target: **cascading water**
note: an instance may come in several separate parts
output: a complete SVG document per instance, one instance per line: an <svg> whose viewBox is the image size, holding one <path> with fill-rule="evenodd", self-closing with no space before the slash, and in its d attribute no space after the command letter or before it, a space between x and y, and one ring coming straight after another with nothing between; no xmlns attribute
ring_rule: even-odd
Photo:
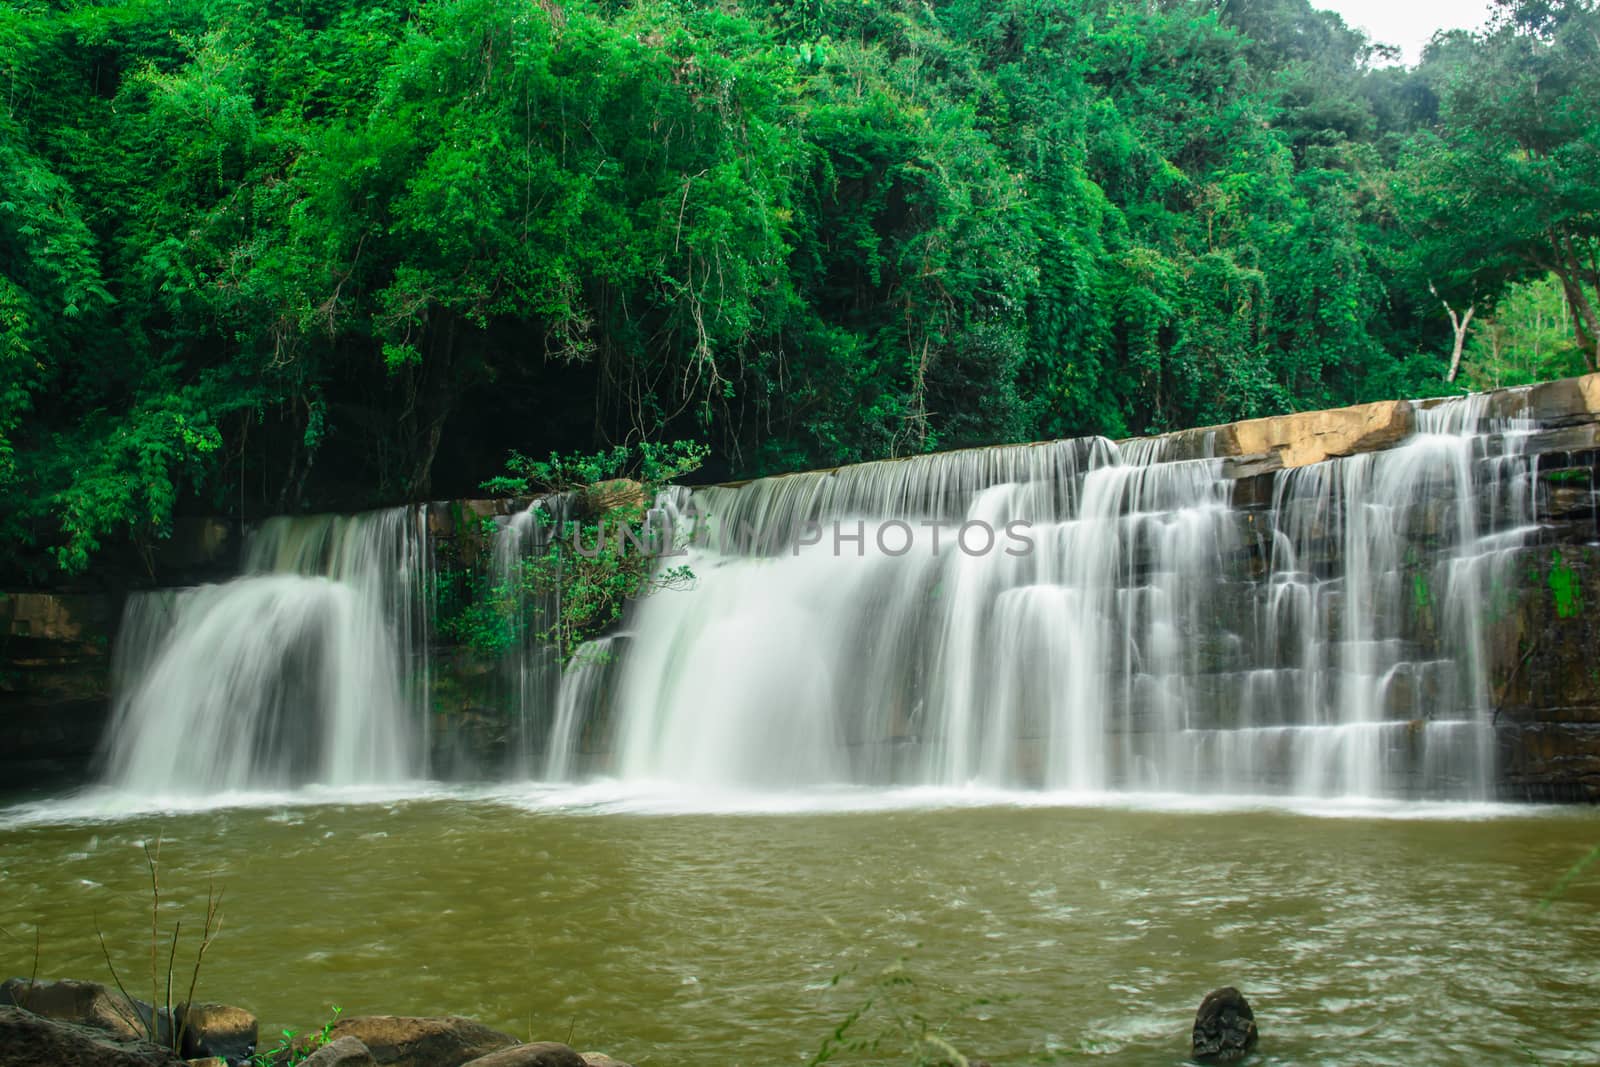
<svg viewBox="0 0 1600 1067"><path fill-rule="evenodd" d="M1485 604L1505 563L1532 530L1532 463L1517 446L1528 425L1489 420L1480 397L1416 406L1416 433L1393 449L1276 473L1268 505L1238 508L1223 459L1166 459L1163 441L1082 441L959 452L697 491L690 502L714 535L689 550L697 591L646 598L635 615L620 681L617 771L624 780L761 788L841 783L1027 786L1090 792L1113 789L1374 796L1409 794L1482 797L1494 770L1491 712L1483 655Z"/></svg>
<svg viewBox="0 0 1600 1067"><path fill-rule="evenodd" d="M130 598L119 640L115 671L118 696L105 747L107 780L119 787L144 793L195 792L279 787L309 782L340 785L385 783L425 772L427 664L424 645L429 581L425 521L420 509L397 509L349 517L271 518L249 539L243 558L245 576L224 584Z"/></svg>
<svg viewBox="0 0 1600 1067"><path fill-rule="evenodd" d="M607 684L617 660L617 654L626 639L623 634L600 638L581 646L562 672L555 704L555 714L544 762L544 777L550 781L565 781L578 771L582 752L584 728L595 724L605 716L597 713L604 707L607 694Z"/></svg>
<svg viewBox="0 0 1600 1067"><path fill-rule="evenodd" d="M1114 443L1096 439L972 450L663 494L651 516L695 535L684 558L697 588L641 598L622 632L584 646L566 666L547 636L561 614L556 594L524 579L529 560L558 560L549 550L577 499L558 494L500 520L491 546L492 585L518 612L499 690L516 773L567 782L601 769L628 782L772 790L834 784L981 786L1077 791L1277 792L1308 796L1486 796L1495 766L1485 641L1506 567L1534 530L1536 457L1522 454L1531 423L1492 417L1485 397L1414 406L1412 435L1391 449L1272 472L1271 457L1215 457L1205 434ZM143 793L386 782L427 773L427 591L432 588L424 512L269 520L247 545L244 577L224 585L133 598L118 645L119 700L106 748L111 782Z"/></svg>
<svg viewBox="0 0 1600 1067"><path fill-rule="evenodd" d="M1531 507L1533 464L1520 455L1519 443L1533 427L1523 421L1489 419L1480 396L1417 409L1418 432L1397 448L1282 472L1273 486L1271 572L1255 604L1257 667L1245 673L1234 692L1242 726L1209 737L1210 772L1219 782L1273 780L1302 795L1379 795L1403 790L1477 798L1487 794L1493 770L1493 744L1482 625L1487 601L1518 546L1535 530Z"/></svg>
<svg viewBox="0 0 1600 1067"><path fill-rule="evenodd" d="M558 699L562 667L557 647L543 636L558 616L559 604L553 592L544 592L523 580L523 570L531 557L545 555L570 504L565 494L539 498L524 510L498 520L491 545L491 580L514 603L514 644L501 659L503 703L515 722L513 762L524 774L534 771L539 748L550 728L549 711Z"/></svg>
<svg viewBox="0 0 1600 1067"><path fill-rule="evenodd" d="M512 605L509 623L515 639L500 659L502 705L513 727L512 770L560 782L580 770L582 741L609 705L612 675L627 635L615 634L582 645L565 665L553 635L561 617L560 572L565 556L552 550L559 539L569 543L571 524L579 520L586 506L579 493L561 491L536 498L522 511L497 519L491 543L491 580L497 596ZM661 518L659 510L652 510L652 520Z"/></svg>

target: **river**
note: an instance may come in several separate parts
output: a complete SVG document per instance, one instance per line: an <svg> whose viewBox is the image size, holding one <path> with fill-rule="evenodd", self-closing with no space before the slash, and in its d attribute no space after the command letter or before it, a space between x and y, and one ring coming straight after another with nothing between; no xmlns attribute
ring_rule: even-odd
<svg viewBox="0 0 1600 1067"><path fill-rule="evenodd" d="M1094 798L920 790L693 796L602 784L587 787L316 792L207 799L191 810L127 812L117 795L93 792L0 810L0 912L7 972L27 975L39 927L39 975L108 979L97 923L129 988L148 997L150 888L140 844L161 837L162 925L184 922L177 972L184 985L209 883L223 892L223 925L200 974L200 996L250 1007L268 1031L319 1026L337 1003L345 1013L463 1014L517 1035L604 1050L633 1064L804 1065L853 1011L871 1002L845 1039L880 1040L879 1051L845 1050L834 1063L905 1063L920 1027L998 1065L1068 1062L1181 1065L1194 1008L1209 988L1234 983L1251 999L1263 1037L1259 1064L1594 1063L1600 1037L1600 866L1574 880L1544 911L1539 903L1600 837L1600 814L1588 809L1393 803L1295 805L1153 797Z"/></svg>

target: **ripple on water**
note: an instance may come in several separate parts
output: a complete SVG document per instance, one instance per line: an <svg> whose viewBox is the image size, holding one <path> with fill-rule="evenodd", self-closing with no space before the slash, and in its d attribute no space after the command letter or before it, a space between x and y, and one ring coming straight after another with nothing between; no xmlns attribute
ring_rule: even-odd
<svg viewBox="0 0 1600 1067"><path fill-rule="evenodd" d="M1260 802L1120 798L1110 805L964 791L833 791L756 802L745 796L667 798L600 783L588 787L463 789L263 796L189 809L154 804L114 814L112 798L91 794L0 813L7 893L0 895L0 927L42 927L46 972L101 977L104 967L92 930L98 917L120 966L136 967L148 916L147 876L137 842L163 836L163 891L173 918L193 916L213 875L226 892L224 933L206 959L205 995L250 1004L269 1026L319 1026L335 1001L347 1012L466 1013L518 1034L573 1039L630 1061L771 1064L802 1060L857 1006L876 1004L860 1026L891 1030L884 997L900 998L966 1050L1013 1064L1087 1052L1114 1063L1177 1065L1198 998L1220 983L1245 988L1262 1020L1267 1063L1380 1064L1501 1060L1521 1042L1546 1063L1591 1061L1600 991L1600 886L1581 879L1547 912L1536 905L1600 831L1594 812L1477 806L1341 806L1334 820Z"/></svg>

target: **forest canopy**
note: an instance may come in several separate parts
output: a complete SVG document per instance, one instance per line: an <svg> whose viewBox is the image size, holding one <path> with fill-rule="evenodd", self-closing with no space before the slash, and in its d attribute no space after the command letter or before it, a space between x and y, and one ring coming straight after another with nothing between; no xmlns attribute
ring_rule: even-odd
<svg viewBox="0 0 1600 1067"><path fill-rule="evenodd" d="M1600 17L1592 0L1502 0L1486 31L1438 35L1414 70L1306 0L813 0L797 3L690 0L12 0L0 12L0 520L14 571L82 571L104 545L158 541L178 514L342 510L472 492L515 448L527 454L689 438L711 446L710 474L742 477L962 446L1089 434L1124 436L1298 409L1533 380L1595 368L1600 309Z"/></svg>

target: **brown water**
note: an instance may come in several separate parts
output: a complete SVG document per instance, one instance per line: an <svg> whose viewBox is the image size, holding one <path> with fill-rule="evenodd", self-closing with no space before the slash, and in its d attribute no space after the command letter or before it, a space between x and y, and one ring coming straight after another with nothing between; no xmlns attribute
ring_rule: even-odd
<svg viewBox="0 0 1600 1067"><path fill-rule="evenodd" d="M838 1063L905 1063L916 1012L959 1049L1002 1065L1070 1061L1163 1065L1184 1063L1191 1012L1207 989L1235 983L1251 998L1263 1034L1260 1064L1596 1063L1600 1052L1600 866L1581 877L1544 913L1536 905L1600 836L1600 816L1577 810L1409 809L1327 818L1276 810L1190 811L1092 807L883 805L879 811L682 814L542 808L538 799L457 794L361 804L292 804L107 819L46 807L0 814L0 957L11 974L32 969L32 926L41 928L41 975L106 979L96 920L131 988L148 991L149 885L138 842L162 834L163 921L197 929L208 879L225 889L224 927L203 968L200 995L251 1007L271 1026L316 1027L337 1002L347 1013L466 1014L519 1035L605 1050L635 1064L802 1065L852 1010L875 998L850 1035L885 1038L879 1054L841 1054Z"/></svg>

